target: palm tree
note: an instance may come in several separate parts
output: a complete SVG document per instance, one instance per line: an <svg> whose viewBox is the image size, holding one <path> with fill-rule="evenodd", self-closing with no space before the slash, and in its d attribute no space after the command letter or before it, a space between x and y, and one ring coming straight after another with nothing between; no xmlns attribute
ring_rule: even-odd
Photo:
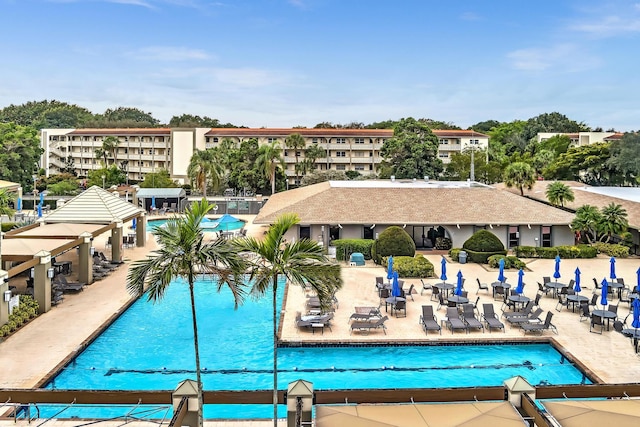
<svg viewBox="0 0 640 427"><path fill-rule="evenodd" d="M599 229L603 234L603 238L606 237L606 243L610 240L613 235L619 235L626 231L628 227L627 213L625 209L620 205L612 202L601 210L601 219Z"/></svg>
<svg viewBox="0 0 640 427"><path fill-rule="evenodd" d="M10 217L14 214L14 209L10 208L9 204L16 200L16 194L5 189L0 189L0 215L6 215Z"/></svg>
<svg viewBox="0 0 640 427"><path fill-rule="evenodd" d="M184 216L170 219L165 227L158 227L153 232L157 239L160 248L145 259L136 261L132 265L127 276L127 289L132 295L141 296L148 287L148 300L155 301L162 299L168 286L177 278L185 279L189 287L194 341L196 379L198 386L198 414L199 426L203 426L202 405L202 387L194 289L194 285L197 275L202 274L216 275L218 291L225 285L231 290L234 297L235 307L242 303L246 294L245 285L242 280L245 269L245 264L234 249L227 241L220 239L204 244L204 232L200 227L201 220L214 207L204 199L200 202L195 202L188 208Z"/></svg>
<svg viewBox="0 0 640 427"><path fill-rule="evenodd" d="M102 145L101 147L104 152L110 155L110 156L114 161L115 164L117 151L120 141L117 137L113 136L108 136L103 139Z"/></svg>
<svg viewBox="0 0 640 427"><path fill-rule="evenodd" d="M299 152L306 147L306 143L303 137L299 133L295 133L288 136L285 140L285 145L288 149L292 149L294 153L295 161L295 165L294 169L296 174L296 184L299 183L299 175L300 171L299 162Z"/></svg>
<svg viewBox="0 0 640 427"><path fill-rule="evenodd" d="M251 292L255 295L261 296L271 292L273 300L273 385L274 427L277 427L277 405L278 401L277 368L277 347L278 343L277 328L277 288L279 278L285 278L290 283L305 288L309 286L316 292L323 306L327 306L331 298L342 285L339 265L329 260L323 253L323 249L315 240L301 239L295 242L286 242L285 235L291 227L299 223L298 215L291 213L287 213L278 217L261 241L251 237L240 239L235 242L239 251L248 252L255 255L255 259L251 263L250 267L253 284Z"/></svg>
<svg viewBox="0 0 640 427"><path fill-rule="evenodd" d="M206 197L207 193L207 183L210 179L213 184L214 188L218 188L220 180L219 168L216 167L215 156L215 151L208 149L206 150L196 150L192 156L189 165L187 169L187 173L191 180L195 183L195 187L201 189L204 197Z"/></svg>
<svg viewBox="0 0 640 427"><path fill-rule="evenodd" d="M281 149L278 141L271 142L273 143L260 146L258 150L258 156L256 160L256 165L259 170L263 172L272 185L272 194L275 194L276 182L276 172L278 168L284 169L285 167L284 161L281 155Z"/></svg>
<svg viewBox="0 0 640 427"><path fill-rule="evenodd" d="M531 189L536 180L536 174L534 169L527 162L517 162L509 164L504 172L504 179L506 187L518 187L522 196L524 196L524 188Z"/></svg>
<svg viewBox="0 0 640 427"><path fill-rule="evenodd" d="M564 202L570 202L574 201L574 194L570 187L565 184L561 182L555 182L550 184L547 188L546 193L547 198L552 205L564 207Z"/></svg>
<svg viewBox="0 0 640 427"><path fill-rule="evenodd" d="M597 231L602 219L600 211L594 206L588 205L584 205L577 209L573 220L571 224L572 229L578 231L586 236L588 242L591 243L597 238Z"/></svg>

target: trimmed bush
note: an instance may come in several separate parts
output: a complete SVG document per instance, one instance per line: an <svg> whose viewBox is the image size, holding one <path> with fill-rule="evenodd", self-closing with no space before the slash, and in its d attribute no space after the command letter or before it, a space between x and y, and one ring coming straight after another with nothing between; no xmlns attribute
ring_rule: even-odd
<svg viewBox="0 0 640 427"><path fill-rule="evenodd" d="M450 258L455 262L458 262L459 260L459 254L462 249L460 248L451 248L448 253L449 253Z"/></svg>
<svg viewBox="0 0 640 427"><path fill-rule="evenodd" d="M465 249L468 255L467 260L468 262L472 262L485 264L488 262L488 258L495 255L501 255L506 256L507 252L506 250L494 252L481 252Z"/></svg>
<svg viewBox="0 0 640 427"><path fill-rule="evenodd" d="M363 253L365 259L368 260L372 259L371 248L374 242L372 239L339 239L332 242L332 243L336 248L336 258L338 261L342 261L346 260L345 252L350 255L355 252Z"/></svg>
<svg viewBox="0 0 640 427"><path fill-rule="evenodd" d="M599 252L613 257L625 258L629 256L629 248L626 246L618 244L613 244L600 242L596 242L591 245Z"/></svg>
<svg viewBox="0 0 640 427"><path fill-rule="evenodd" d="M515 256L494 255L488 258L488 262L489 266L494 268L498 268L499 266L500 259L504 259L505 261L504 265L505 269L509 269L513 268L518 270L526 267L526 263L521 260Z"/></svg>
<svg viewBox="0 0 640 427"><path fill-rule="evenodd" d="M540 248L536 248L536 254L537 254L539 258L550 259L551 259L555 258L558 254L558 252L556 248L552 247L538 247Z"/></svg>
<svg viewBox="0 0 640 427"><path fill-rule="evenodd" d="M536 251L537 248L532 246L518 246L514 248L513 249L513 250L517 257L529 258L533 258L537 256Z"/></svg>
<svg viewBox="0 0 640 427"><path fill-rule="evenodd" d="M409 277L414 278L425 278L434 276L434 267L430 260L419 254L413 257L405 256L394 256L394 268L398 273L399 277L405 278Z"/></svg>
<svg viewBox="0 0 640 427"><path fill-rule="evenodd" d="M1 224L1 228L2 232L6 232L12 229L16 226L16 223L14 222L4 222Z"/></svg>
<svg viewBox="0 0 640 427"><path fill-rule="evenodd" d="M589 245L580 245L572 246L542 247L521 246L513 248L514 251L518 257L531 258L537 258L554 259L558 254L562 258L566 259L579 258L594 258L597 254L597 250L593 247Z"/></svg>
<svg viewBox="0 0 640 427"><path fill-rule="evenodd" d="M382 264L382 258L387 257L391 255L394 256L394 261L396 256L405 256L414 257L416 249L414 241L405 230L397 226L391 226L382 232L374 244L371 251L374 261L378 264Z"/></svg>
<svg viewBox="0 0 640 427"><path fill-rule="evenodd" d="M467 251L484 252L490 252L499 253L505 250L504 245L497 236L487 230L481 229L472 235L463 245L463 249Z"/></svg>
<svg viewBox="0 0 640 427"><path fill-rule="evenodd" d="M578 245L579 251L579 258L595 258L597 255L597 249L594 247L590 245Z"/></svg>
<svg viewBox="0 0 640 427"><path fill-rule="evenodd" d="M438 250L447 250L451 249L452 245L452 243L451 239L444 237L437 237L435 243L435 249Z"/></svg>

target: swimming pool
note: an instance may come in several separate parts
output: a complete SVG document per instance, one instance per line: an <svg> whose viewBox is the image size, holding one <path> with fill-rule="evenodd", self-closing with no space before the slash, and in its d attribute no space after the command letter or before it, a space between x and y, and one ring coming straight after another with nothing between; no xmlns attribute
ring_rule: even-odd
<svg viewBox="0 0 640 427"><path fill-rule="evenodd" d="M582 373L550 345L543 344L503 345L422 346L418 345L284 347L279 349L279 388L284 390L289 382L302 378L312 382L316 389L407 388L498 386L506 379L520 374L532 384L568 384L591 383ZM177 283L169 287L165 299L159 303L151 303L142 298L135 303L70 364L63 369L46 387L61 389L142 390L170 390L186 378L194 378L193 347L188 287ZM235 312L230 292L216 293L212 281L200 280L196 287L203 386L207 390L270 390L272 386L271 298L248 300ZM212 405L204 411L208 418L267 418L271 416L269 405L248 405L242 410L225 408L221 405Z"/></svg>
<svg viewBox="0 0 640 427"><path fill-rule="evenodd" d="M246 222L242 220L227 222L220 224L214 219L209 219L205 218L206 221L201 222L201 227L204 232L231 231L238 230L242 228L246 225ZM155 219L153 220L149 220L147 223L149 231L152 231L159 227L163 226L169 219Z"/></svg>

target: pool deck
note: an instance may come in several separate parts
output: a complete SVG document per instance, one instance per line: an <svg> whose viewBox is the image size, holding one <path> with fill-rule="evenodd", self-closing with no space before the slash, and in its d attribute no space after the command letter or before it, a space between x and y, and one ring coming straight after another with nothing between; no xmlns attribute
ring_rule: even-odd
<svg viewBox="0 0 640 427"><path fill-rule="evenodd" d="M103 324L132 299L125 288L128 266L132 260L139 259L156 247L154 239L149 237L146 248L124 248L125 264L104 279L93 284L77 294L66 294L63 302L47 313L33 320L0 344L0 365L4 369L0 378L0 388L35 388L46 375L53 371ZM405 279L405 290L414 283L417 293L407 303L407 316L400 318L389 315L386 334L377 329L366 335L355 332L351 335L348 320L355 306L378 306L379 300L374 286L376 276L386 276L385 269L368 261L364 267L353 267L343 264L344 288L337 293L339 304L330 330L325 329L323 334L297 329L293 322L297 311L305 311L305 293L300 289L290 288L287 297L281 337L284 342L308 342L321 343L354 342L412 343L466 341L485 342L507 340L530 340L537 335L523 336L521 329L506 327L506 333L498 331L488 332L452 333L444 328L441 335L430 333L427 337L418 322L422 305L431 304L436 308L438 303L430 301L431 292L421 295L422 287L420 280ZM612 330L599 334L589 332L589 321L579 322L579 314L563 309L561 313L555 310L557 300L543 295L540 308L554 313L553 322L559 330L559 335L547 331L542 335L553 339L605 383L636 383L640 377L640 360L626 338ZM582 272L582 295L590 297L593 291L593 276L600 280L609 274L609 257L599 257L591 260L561 260L562 281L568 282L574 276L573 272L578 265ZM476 300L477 278L484 283L494 282L498 272L483 265L454 263L449 261L447 265L448 282L454 282L459 268L463 273L471 302ZM553 275L554 260L527 260L525 295L534 298L538 289L536 282L542 282L542 277ZM635 258L617 259L615 272L630 285L636 284L636 271L640 265L640 259ZM206 422L207 426L268 426L273 422ZM480 303L492 302L499 315L501 302L495 301L487 291L479 291ZM260 237L266 227L248 223L246 227L250 236ZM435 265L438 274L442 255L426 252L425 256ZM619 305L618 318L623 318L630 312L627 303ZM517 273L513 271L506 271L507 281L513 285L517 284ZM97 250L105 250L106 235L96 239ZM445 310L441 308L436 314L439 320L443 319ZM253 216L237 216L251 221ZM438 279L428 279L428 283L436 283Z"/></svg>

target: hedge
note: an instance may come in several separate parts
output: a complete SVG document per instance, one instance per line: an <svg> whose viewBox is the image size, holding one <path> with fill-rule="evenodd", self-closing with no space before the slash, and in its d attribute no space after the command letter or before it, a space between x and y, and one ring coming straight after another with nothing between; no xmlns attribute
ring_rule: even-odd
<svg viewBox="0 0 640 427"><path fill-rule="evenodd" d="M595 247L588 245L571 245L567 246L545 247L519 246L512 249L518 257L529 258L539 258L552 259L559 255L560 257L565 259L586 258L593 258L597 255L597 251Z"/></svg>
<svg viewBox="0 0 640 427"><path fill-rule="evenodd" d="M372 255L371 250L374 240L370 239L339 239L331 242L336 248L336 259L339 261L343 261L346 259L345 252L349 255L355 252L363 253L365 259L368 260L372 259Z"/></svg>
<svg viewBox="0 0 640 427"><path fill-rule="evenodd" d="M599 242L595 242L592 246L596 249L598 253L603 253L609 256L616 257L624 258L629 256L629 249L627 246L619 244L614 244Z"/></svg>
<svg viewBox="0 0 640 427"><path fill-rule="evenodd" d="M460 248L451 248L448 253L450 257L454 262L458 262L459 260L459 254L462 249Z"/></svg>
<svg viewBox="0 0 640 427"><path fill-rule="evenodd" d="M515 256L511 256L495 255L488 258L488 262L489 266L494 268L498 268L499 266L500 259L504 259L504 268L509 269L514 268L519 270L526 267L526 263L522 261Z"/></svg>
<svg viewBox="0 0 640 427"><path fill-rule="evenodd" d="M488 258L495 255L506 255L507 251L506 250L491 252L480 252L467 249L464 249L468 255L467 260L470 262L485 264L488 262Z"/></svg>
<svg viewBox="0 0 640 427"><path fill-rule="evenodd" d="M394 268L398 273L399 277L406 278L425 278L434 276L434 267L430 260L419 254L413 257L405 256L393 256L394 263L393 264Z"/></svg>

